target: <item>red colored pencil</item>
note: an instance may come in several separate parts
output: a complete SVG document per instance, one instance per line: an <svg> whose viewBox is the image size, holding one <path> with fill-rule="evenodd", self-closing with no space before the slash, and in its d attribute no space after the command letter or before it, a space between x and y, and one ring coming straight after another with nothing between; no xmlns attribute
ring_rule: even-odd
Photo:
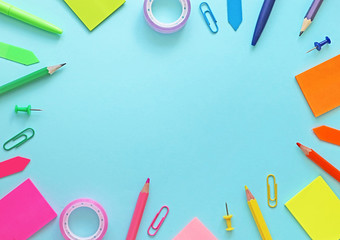
<svg viewBox="0 0 340 240"><path fill-rule="evenodd" d="M307 157L320 167L334 178L339 182L340 182L340 171L331 164L326 160L318 154L312 149L305 146L299 143L297 143L297 144Z"/></svg>

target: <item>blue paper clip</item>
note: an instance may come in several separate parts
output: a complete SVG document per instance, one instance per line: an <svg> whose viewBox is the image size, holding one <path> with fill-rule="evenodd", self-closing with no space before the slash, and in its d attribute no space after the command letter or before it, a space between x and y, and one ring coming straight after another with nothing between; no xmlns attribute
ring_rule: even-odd
<svg viewBox="0 0 340 240"><path fill-rule="evenodd" d="M217 22L211 10L209 5L207 4L209 3L203 2L200 5L200 10L209 28L212 33L217 33L219 29L217 23ZM214 22L216 29L215 31L213 30L211 25L207 17L207 14L209 14L211 18ZM204 11L203 11L202 7L204 6L202 5L206 5L206 6L208 10Z"/></svg>
<svg viewBox="0 0 340 240"><path fill-rule="evenodd" d="M163 206L160 210L156 215L153 220L148 229L147 232L150 236L155 236L158 231L162 225L169 212L169 210L168 206ZM158 225L155 228L154 224L156 221L159 215L165 207L166 211L166 212L164 216L160 221ZM151 228L155 230L155 232L153 234L149 232Z"/></svg>
<svg viewBox="0 0 340 240"><path fill-rule="evenodd" d="M3 146L4 150L9 151L20 146L32 138L35 134L34 130L32 128L28 128L24 130L10 139L6 142L5 142ZM22 138L24 138L21 141L14 145L8 148L7 147L8 144L12 142L16 143L14 142L19 139ZM28 136L24 133L26 132L29 132L30 130L31 134L32 135Z"/></svg>

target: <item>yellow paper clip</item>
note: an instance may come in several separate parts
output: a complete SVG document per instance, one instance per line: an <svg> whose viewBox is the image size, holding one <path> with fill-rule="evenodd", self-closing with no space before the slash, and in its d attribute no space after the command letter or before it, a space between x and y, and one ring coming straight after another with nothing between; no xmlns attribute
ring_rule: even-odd
<svg viewBox="0 0 340 240"><path fill-rule="evenodd" d="M272 174L271 174L267 176L267 194L268 206L272 208L275 208L277 205L277 186L275 176ZM274 199L271 198L271 195L269 181L269 177L272 177L273 178L274 186ZM275 202L275 205L271 205L271 202Z"/></svg>
<svg viewBox="0 0 340 240"><path fill-rule="evenodd" d="M226 207L226 209L227 215L223 216L223 217L226 221L227 227L226 231L231 231L235 229L233 227L232 229L231 220L231 219L233 215L229 215L227 203L225 203Z"/></svg>

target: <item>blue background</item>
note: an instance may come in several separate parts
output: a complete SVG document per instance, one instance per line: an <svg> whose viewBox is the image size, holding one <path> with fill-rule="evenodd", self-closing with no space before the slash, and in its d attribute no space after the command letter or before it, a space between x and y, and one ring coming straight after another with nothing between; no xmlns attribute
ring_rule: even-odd
<svg viewBox="0 0 340 240"><path fill-rule="evenodd" d="M210 33L198 8L200 1L192 1L192 12L186 27L180 32L170 35L155 33L145 22L142 10L143 1L130 0L91 33L62 0L28 1L11 0L10 3L50 21L63 29L64 33L60 36L40 30L0 14L0 29L1 41L32 50L42 62L28 67L0 58L1 85L43 67L67 62L66 66L51 77L44 78L0 97L0 144L29 126L36 130L36 136L20 148L9 152L1 151L1 161L20 155L32 160L24 172L0 179L0 195L4 196L27 178L31 179L58 214L72 200L85 197L94 199L103 205L109 217L109 227L105 239L125 239L138 194L147 178L151 177L150 194L137 239L149 239L145 231L161 206L168 205L171 213L154 239L171 239L194 217L198 217L218 239L261 239L246 202L244 184L248 186L258 201L271 233L274 239L310 239L284 206L287 201L318 176L322 176L339 197L340 193L339 183L306 158L295 143L299 141L315 150L340 169L339 147L319 141L311 129L324 124L339 129L340 109L334 110L315 119L293 76L339 54L340 34L338 30L340 1L325 1L310 28L299 38L299 33L304 16L312 0L288 0L276 2L266 27L256 47L249 45L263 0L243 0L243 22L236 33L227 22L225 1L209 1L221 30L215 35ZM156 0L154 12L162 20L175 20L180 14L180 4L176 1ZM277 177L279 205L271 210L266 204L266 175L273 173ZM32 239L62 239L57 218L32 237ZM15 104L25 106L29 104L45 111L29 116L14 113ZM313 41L322 41L327 34L333 40L332 44L324 47L322 51L305 54L313 45ZM226 230L224 201L227 201L235 230L229 234Z"/></svg>

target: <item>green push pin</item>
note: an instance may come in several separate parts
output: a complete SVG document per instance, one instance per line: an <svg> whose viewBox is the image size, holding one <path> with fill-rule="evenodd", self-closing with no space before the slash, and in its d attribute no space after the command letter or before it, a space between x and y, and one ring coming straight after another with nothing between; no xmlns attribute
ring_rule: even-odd
<svg viewBox="0 0 340 240"><path fill-rule="evenodd" d="M26 107L18 107L18 105L16 105L15 108L15 112L18 113L19 111L24 112L25 112L29 115L31 115L31 111L43 111L40 109L33 109L32 110L31 105L29 105Z"/></svg>

